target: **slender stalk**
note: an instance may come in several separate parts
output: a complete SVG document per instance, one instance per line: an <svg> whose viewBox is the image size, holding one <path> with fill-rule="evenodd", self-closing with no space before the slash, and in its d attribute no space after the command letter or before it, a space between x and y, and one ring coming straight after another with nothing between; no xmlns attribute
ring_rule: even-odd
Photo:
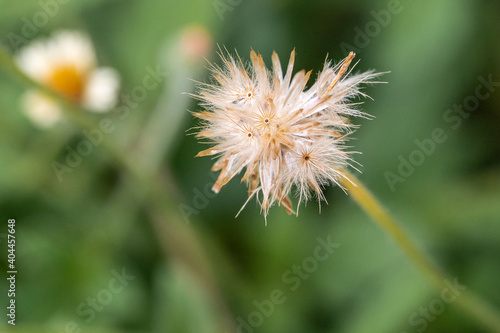
<svg viewBox="0 0 500 333"><path fill-rule="evenodd" d="M373 195L356 177L347 171L344 171L346 178L341 180L341 185L345 187L355 202L375 221L377 225L394 239L398 246L407 254L410 259L422 272L439 291L450 288L446 281L454 281L446 274L433 262L428 259L415 245L398 223L378 201ZM457 297L455 301L464 311L469 316L486 329L491 332L500 333L500 315L497 310L470 290L466 290Z"/></svg>
<svg viewBox="0 0 500 333"><path fill-rule="evenodd" d="M183 221L178 213L178 204L171 194L175 189L170 176L167 182L159 183L160 175L150 172L133 156L124 153L124 149L115 143L112 139L102 141L102 146L114 159L134 183L139 199L145 198L145 205L148 209L151 222L165 255L178 260L185 264L204 287L220 313L219 324L222 332L230 332L237 331L232 317L218 286L213 270L197 235ZM91 118L89 113L49 88L34 81L22 72L6 52L0 46L0 70L3 68L27 87L36 89L50 97L61 106L70 120L81 128L89 130L98 128L98 124ZM164 172L164 176L169 176L168 172Z"/></svg>

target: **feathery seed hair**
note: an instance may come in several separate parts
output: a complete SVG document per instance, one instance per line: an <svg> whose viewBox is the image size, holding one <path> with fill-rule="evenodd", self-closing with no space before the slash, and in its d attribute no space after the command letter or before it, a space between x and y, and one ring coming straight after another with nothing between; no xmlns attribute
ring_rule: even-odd
<svg viewBox="0 0 500 333"><path fill-rule="evenodd" d="M371 71L365 73L350 75L349 66L356 54L352 52L336 66L327 60L314 85L305 88L312 72L300 71L292 76L295 54L295 50L291 52L286 72L282 72L280 61L275 51L272 56L272 70L267 69L261 55L251 50L251 62L247 67L238 55L234 57L221 51L222 68L212 63L210 67L215 83L200 83L199 92L194 97L201 100L204 111L192 113L202 122L197 138L206 139L214 146L200 152L196 156L213 156L217 159L211 170L221 172L212 189L216 193L237 174L245 170L242 179L248 185L248 199L242 209L255 194L266 217L271 206L276 202L290 213L294 213L289 195L293 188L298 194L297 213L300 202L309 200L313 191L320 202L326 200L322 192L323 187L329 184L339 184L338 180L345 176L342 170L353 162L345 148L346 137L357 127L349 122L348 116L369 117L357 109L353 99L359 95L369 97L360 91L360 85L380 75Z"/></svg>

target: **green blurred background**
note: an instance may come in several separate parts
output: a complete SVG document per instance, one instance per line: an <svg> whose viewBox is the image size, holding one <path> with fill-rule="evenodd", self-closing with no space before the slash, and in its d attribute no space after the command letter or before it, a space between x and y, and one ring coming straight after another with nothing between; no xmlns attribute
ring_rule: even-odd
<svg viewBox="0 0 500 333"><path fill-rule="evenodd" d="M196 102L183 93L195 91L190 79L209 80L205 63L185 61L176 47L179 34L190 24L205 25L212 37L209 60L219 63L215 51L218 43L248 59L250 47L262 53L267 64L274 49L285 64L292 49L297 49L296 69L321 70L326 55L337 61L346 56L346 47L357 51L357 70L391 71L382 78L389 83L364 89L375 100L364 103L363 110L375 116L374 120L354 119L361 126L350 142L362 167L359 177L402 222L418 245L463 285L483 296L500 309L500 92L494 91L458 124L443 119L449 109L471 99L482 78L500 82L500 3L495 1L429 0L376 1L210 0L165 1L155 0L45 0L0 1L0 38L8 52L15 55L19 47L11 44L12 33L22 36L22 27L50 2L57 4L57 12L26 41L34 40L60 28L88 31L95 45L100 63L120 70L123 94L140 84L146 68L161 65L169 74L159 89L153 90L105 140L116 142L132 160L143 160L143 150L155 152L148 157L159 166L159 178L173 203L164 207L164 216L154 217L139 190L104 146L99 147L59 183L50 165L54 161L64 162L66 145L74 146L83 138L78 125L64 124L48 130L39 130L22 114L19 99L26 87L6 71L0 68L0 155L1 277L7 270L7 219L15 217L17 242L17 326L12 330L3 312L0 327L3 331L40 332L222 332L220 323L230 314L242 332L482 332L453 302L426 318L421 311L441 298L401 251L339 188L327 188L328 205L322 205L320 214L314 201L302 208L297 218L274 206L265 225L258 206L253 200L236 220L234 216L246 199L246 188L235 179L216 196L198 195L213 183L210 158L193 158L203 147L184 132L196 124L186 110L197 110ZM163 224L177 219L185 232L197 235L201 249L212 268L219 291L208 291L202 277L171 250L152 222ZM387 172L398 174L398 166L419 148L415 141L430 139L435 128L442 128L447 137L407 178L391 187L387 181ZM294 265L310 264L320 237L340 244L326 260L319 262L302 278L290 271ZM109 282L123 269L130 276L120 292L109 293ZM0 279L1 306L5 311L7 283L5 278ZM282 291L281 304L268 305L274 290ZM190 249L182 234L173 232L169 235ZM92 312L88 297L104 299Z"/></svg>

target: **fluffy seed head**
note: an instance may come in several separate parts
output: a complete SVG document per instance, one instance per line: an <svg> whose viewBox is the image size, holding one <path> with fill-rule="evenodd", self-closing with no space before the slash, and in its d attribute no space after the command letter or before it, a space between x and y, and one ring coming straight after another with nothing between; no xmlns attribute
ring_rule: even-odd
<svg viewBox="0 0 500 333"><path fill-rule="evenodd" d="M274 52L272 56L272 71L266 68L262 56L251 50L251 63L245 66L241 58L221 53L223 66L211 65L214 82L210 84L200 84L199 93L193 96L202 101L203 111L194 113L202 122L196 137L213 145L196 156L215 156L216 161L211 170L221 172L212 189L217 192L236 175L244 171L241 181L245 181L248 187L249 201L255 194L266 217L270 207L275 203L283 206L290 213L294 212L289 195L294 188L298 195L297 211L301 202L309 199L314 192L320 202L325 199L322 192L324 185L337 184L340 177L344 177L342 170L353 162L345 148L346 137L356 127L349 122L348 116L367 117L365 113L357 110L353 99L359 95L366 96L359 90L361 83L367 83L379 74L372 72L350 75L349 66L355 55L351 52L348 57L336 65L326 61L314 84L306 88L311 72L300 71L292 76L295 54L293 50L285 73L283 73L278 55Z"/></svg>

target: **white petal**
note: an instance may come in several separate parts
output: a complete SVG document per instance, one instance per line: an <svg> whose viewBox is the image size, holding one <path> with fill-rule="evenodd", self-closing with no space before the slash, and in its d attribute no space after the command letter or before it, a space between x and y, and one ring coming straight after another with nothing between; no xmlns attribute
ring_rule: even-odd
<svg viewBox="0 0 500 333"><path fill-rule="evenodd" d="M36 91L29 91L23 95L22 99L22 103L24 110L26 114L34 123L43 128L49 127L60 121L62 117L62 113L59 106L51 99L40 93Z"/></svg>
<svg viewBox="0 0 500 333"><path fill-rule="evenodd" d="M45 43L40 41L35 41L28 46L22 49L17 57L16 61L20 68L29 76L33 79L40 82L49 74L53 66L51 59L47 51L47 47Z"/></svg>
<svg viewBox="0 0 500 333"><path fill-rule="evenodd" d="M103 112L108 111L116 105L119 86L119 75L114 69L108 68L99 68L90 73L86 89L84 93L83 100L84 107L88 108L90 111L99 112Z"/></svg>
<svg viewBox="0 0 500 333"><path fill-rule="evenodd" d="M59 64L67 64L75 66L81 73L89 72L95 65L95 52L89 37L86 34L74 31L61 30L53 34L54 37L49 41L49 51L52 58Z"/></svg>

